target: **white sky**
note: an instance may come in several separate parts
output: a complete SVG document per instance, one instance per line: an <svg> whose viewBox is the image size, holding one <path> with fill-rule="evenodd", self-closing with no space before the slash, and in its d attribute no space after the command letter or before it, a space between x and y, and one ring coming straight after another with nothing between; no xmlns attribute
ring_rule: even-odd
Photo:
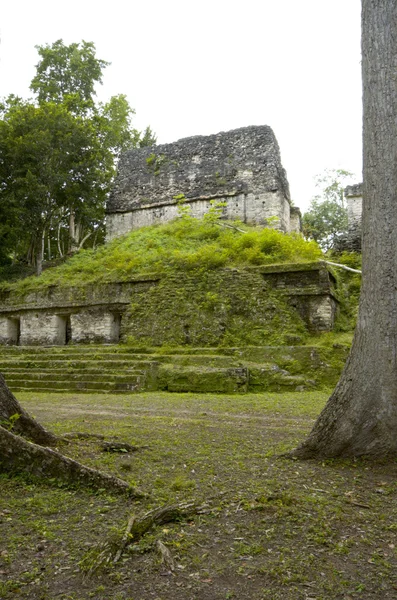
<svg viewBox="0 0 397 600"><path fill-rule="evenodd" d="M53 42L61 38L68 44L83 40L95 42L98 57L113 63L105 70L103 86L98 90L98 98L105 101L112 95L125 93L136 112L135 125L139 130L150 124L161 144L192 135L205 135L245 126L266 124L272 127L279 142L283 164L287 171L293 202L304 210L314 193L313 177L328 168L343 168L355 172L354 182L361 181L361 132L362 126L360 44L360 0L182 0L115 0L104 2L85 0L62 2L54 0L20 0L16 2L3 2L0 14L0 97L12 93L25 97L31 96L28 87L34 75L38 56L34 46Z"/></svg>

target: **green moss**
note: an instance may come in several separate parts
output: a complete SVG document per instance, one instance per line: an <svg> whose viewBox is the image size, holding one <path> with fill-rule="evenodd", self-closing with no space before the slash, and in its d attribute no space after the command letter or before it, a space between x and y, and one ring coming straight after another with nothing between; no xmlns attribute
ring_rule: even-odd
<svg viewBox="0 0 397 600"><path fill-rule="evenodd" d="M291 335L304 339L308 334L305 326L294 308L289 305L287 300L266 284L260 272L228 269L227 270L203 272L198 271L175 275L170 274L162 279L157 285L152 287L140 298L135 299L125 320L126 328L125 334L133 345L139 344L157 346L216 346L273 345L284 344Z"/></svg>

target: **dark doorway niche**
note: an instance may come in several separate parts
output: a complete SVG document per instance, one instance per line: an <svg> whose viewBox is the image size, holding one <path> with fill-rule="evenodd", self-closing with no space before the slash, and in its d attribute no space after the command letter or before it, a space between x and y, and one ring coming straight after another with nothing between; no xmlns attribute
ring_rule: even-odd
<svg viewBox="0 0 397 600"><path fill-rule="evenodd" d="M56 328L57 326L55 345L66 345L71 342L72 338L71 320L70 315L56 315Z"/></svg>
<svg viewBox="0 0 397 600"><path fill-rule="evenodd" d="M21 326L20 325L20 318L15 317L13 318L7 318L7 331L8 343L11 345L19 345L20 343Z"/></svg>
<svg viewBox="0 0 397 600"><path fill-rule="evenodd" d="M111 325L110 340L111 343L117 343L120 341L121 321L121 314L117 312L118 313L112 313L112 317L113 317Z"/></svg>
<svg viewBox="0 0 397 600"><path fill-rule="evenodd" d="M72 336L71 319L70 315L68 315L64 318L66 318L66 322L65 339L65 344L68 345L72 340Z"/></svg>

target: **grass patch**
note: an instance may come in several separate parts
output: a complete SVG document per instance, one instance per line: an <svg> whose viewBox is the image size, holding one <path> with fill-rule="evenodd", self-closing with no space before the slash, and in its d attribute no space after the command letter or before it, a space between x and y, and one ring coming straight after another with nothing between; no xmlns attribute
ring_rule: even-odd
<svg viewBox="0 0 397 600"><path fill-rule="evenodd" d="M148 448L129 456L99 452L97 441L82 440L71 443L67 453L85 463L116 474L150 492L150 499L135 503L104 494L61 488L4 477L0 478L0 597L5 600L13 598L80 600L140 600L144 598L184 599L303 600L307 597L328 600L355 598L395 598L397 582L396 573L395 531L397 518L397 462L376 464L357 461L298 462L278 457L304 438L327 399L328 393L313 392L297 394L271 394L238 396L150 393L131 396L19 394L19 399L25 407L55 432L90 431ZM221 492L225 495L212 500L210 511L187 522L163 525L150 532L120 563L88 580L80 571L79 564L96 543L120 534L132 512L139 515L160 504L195 498L199 503ZM152 548L158 538L169 548L177 565L171 576Z"/></svg>
<svg viewBox="0 0 397 600"><path fill-rule="evenodd" d="M40 277L29 277L21 281L9 284L2 284L3 287L21 293L52 285L64 287L114 281L127 281L131 278L156 272L205 271L226 267L312 261L321 258L322 253L315 242L307 242L301 236L294 234L284 234L272 229L266 229L242 226L247 233L242 233L236 229L224 228L221 222L210 218L199 220L186 215L170 223L143 228L130 233L94 250L81 250L60 266L45 270Z"/></svg>

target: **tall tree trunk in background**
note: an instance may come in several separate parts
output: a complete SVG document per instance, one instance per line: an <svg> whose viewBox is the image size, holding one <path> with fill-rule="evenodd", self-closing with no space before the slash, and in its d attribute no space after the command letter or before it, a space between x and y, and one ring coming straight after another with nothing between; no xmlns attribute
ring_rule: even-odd
<svg viewBox="0 0 397 600"><path fill-rule="evenodd" d="M36 274L37 276L41 275L43 268L44 251L45 241L45 229L43 229L41 236L38 241L38 246L36 256Z"/></svg>
<svg viewBox="0 0 397 600"><path fill-rule="evenodd" d="M80 233L80 223L76 223L75 217L75 213L73 209L71 209L69 220L69 247L68 252L73 253L78 250Z"/></svg>
<svg viewBox="0 0 397 600"><path fill-rule="evenodd" d="M363 277L358 320L351 353L339 382L308 438L293 454L303 458L371 455L380 456L397 453L397 74L397 0L362 0L362 56L364 119L363 135L364 157L363 227Z"/></svg>

